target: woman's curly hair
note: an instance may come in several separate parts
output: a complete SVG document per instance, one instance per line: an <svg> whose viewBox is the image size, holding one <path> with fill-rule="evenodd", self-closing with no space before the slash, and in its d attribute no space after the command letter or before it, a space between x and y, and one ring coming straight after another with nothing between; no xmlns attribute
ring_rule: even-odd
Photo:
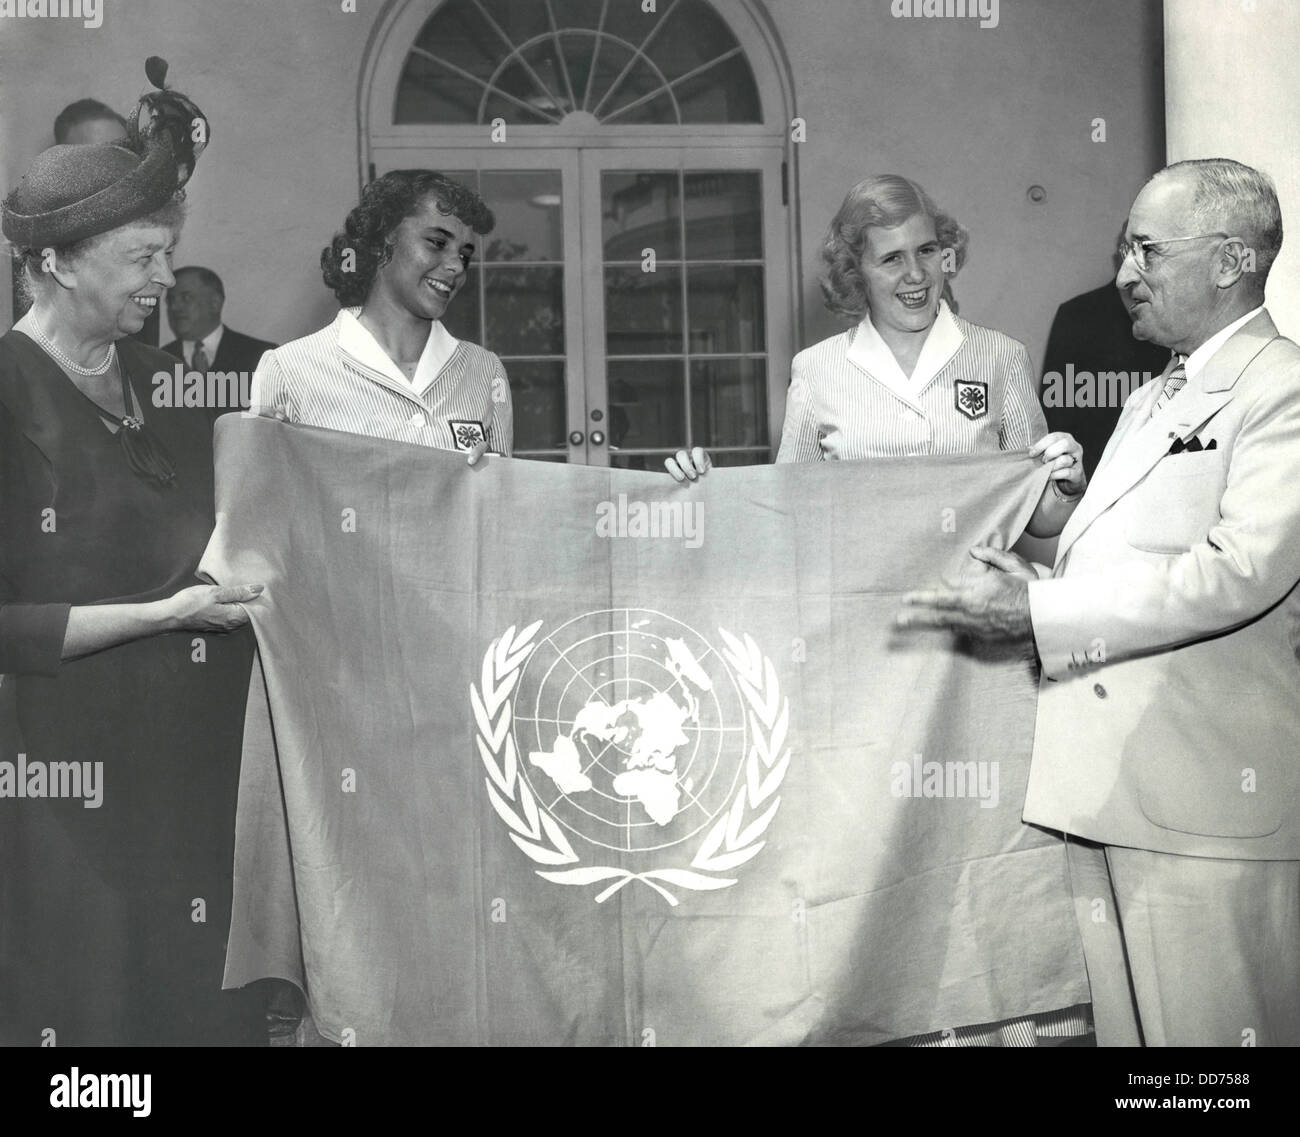
<svg viewBox="0 0 1300 1137"><path fill-rule="evenodd" d="M832 312L855 321L863 319L869 312L866 286L859 269L870 226L895 227L919 213L933 219L939 246L954 253L955 267L948 277L955 275L965 262L969 238L968 232L950 215L938 209L932 200L918 184L900 176L889 174L864 178L849 191L829 227L821 252L826 268L820 284L826 305ZM955 312L956 305L947 280L942 294Z"/></svg>
<svg viewBox="0 0 1300 1137"><path fill-rule="evenodd" d="M489 234L495 226L494 214L477 193L462 184L432 170L394 170L370 183L363 191L361 201L347 216L344 231L335 235L330 245L321 251L321 264L324 281L344 308L363 304L379 269L392 258L394 232L404 219L413 215L426 198L433 198L439 213L457 218L479 235Z"/></svg>

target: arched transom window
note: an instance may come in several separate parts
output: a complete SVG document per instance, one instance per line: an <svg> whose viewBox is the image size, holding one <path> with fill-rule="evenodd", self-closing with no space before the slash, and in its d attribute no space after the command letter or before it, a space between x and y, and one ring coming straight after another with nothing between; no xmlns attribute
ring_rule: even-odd
<svg viewBox="0 0 1300 1137"><path fill-rule="evenodd" d="M652 17L634 0L448 0L427 21L408 54L396 96L394 123L487 123L498 118L525 124L559 124L569 115L582 115L604 125L759 123L762 115L758 91L745 52L727 25L704 0L663 0L663 12Z"/></svg>
<svg viewBox="0 0 1300 1137"><path fill-rule="evenodd" d="M497 228L481 243L467 283L443 319L450 332L496 351L507 367L515 409L516 454L531 458L652 469L682 446L706 445L720 465L768 461L783 412L793 319L785 177L787 102L772 48L745 0L428 0L396 5L377 32L363 87L363 159L368 177L399 168L434 168L474 187L495 211Z"/></svg>

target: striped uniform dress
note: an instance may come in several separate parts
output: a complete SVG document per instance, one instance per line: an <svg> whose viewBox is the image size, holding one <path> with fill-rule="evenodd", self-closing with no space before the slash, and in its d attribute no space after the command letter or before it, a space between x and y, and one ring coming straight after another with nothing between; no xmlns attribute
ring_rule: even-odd
<svg viewBox="0 0 1300 1137"><path fill-rule="evenodd" d="M1025 346L1005 335L961 319L943 301L911 377L906 375L868 318L851 330L822 341L794 358L778 463L954 454L1026 448L1048 432ZM1075 1006L996 1023L963 1026L891 1043L904 1046L1010 1047L1042 1045L1088 1033L1087 1006Z"/></svg>
<svg viewBox="0 0 1300 1137"><path fill-rule="evenodd" d="M798 354L793 361L784 427L777 462L956 454L1025 448L1048 432L1025 346L999 332L959 319L943 301L912 375L906 377L869 319Z"/></svg>
<svg viewBox="0 0 1300 1137"><path fill-rule="evenodd" d="M500 358L475 344L456 340L435 321L413 378L408 380L356 317L357 309L343 309L332 324L315 333L265 353L254 377L250 401L258 410L281 410L291 422L452 450L467 451L484 440L490 452L510 456L513 444L513 420L509 385Z"/></svg>

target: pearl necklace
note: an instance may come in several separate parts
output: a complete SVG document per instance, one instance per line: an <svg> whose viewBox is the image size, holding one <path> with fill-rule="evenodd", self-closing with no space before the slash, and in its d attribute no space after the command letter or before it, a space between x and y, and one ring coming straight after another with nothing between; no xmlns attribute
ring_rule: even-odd
<svg viewBox="0 0 1300 1137"><path fill-rule="evenodd" d="M110 343L102 363L93 367L85 367L75 362L62 352L43 331L33 317L32 327L38 341L45 351L55 359L65 369L77 374L89 377L106 374L115 361L116 355L115 343Z"/></svg>

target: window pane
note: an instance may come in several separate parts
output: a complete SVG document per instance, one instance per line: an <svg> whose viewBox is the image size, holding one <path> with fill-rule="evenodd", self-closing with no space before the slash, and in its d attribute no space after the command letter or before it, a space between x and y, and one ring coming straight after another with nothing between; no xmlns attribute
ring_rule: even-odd
<svg viewBox="0 0 1300 1137"><path fill-rule="evenodd" d="M645 454L611 454L609 464L615 468L663 473L665 459L675 454L676 450L665 450L660 452ZM711 464L718 467L734 467L771 464L771 454L766 448L756 450L725 452L710 452Z"/></svg>
<svg viewBox="0 0 1300 1137"><path fill-rule="evenodd" d="M497 268L485 266L487 339L484 346L500 355L535 355L564 354L563 316L563 268Z"/></svg>
<svg viewBox="0 0 1300 1137"><path fill-rule="evenodd" d="M565 364L561 361L506 360L505 365L510 385L514 422L514 450L552 450L556 445L565 441L567 417L565 383Z"/></svg>
<svg viewBox="0 0 1300 1137"><path fill-rule="evenodd" d="M529 65L551 98L545 104L546 109L562 117L574 108L569 96L570 75L567 80L554 38L548 37L523 53Z"/></svg>
<svg viewBox="0 0 1300 1137"><path fill-rule="evenodd" d="M772 460L770 452L766 449L751 451L710 453L710 458L714 466L721 467L731 467L770 464Z"/></svg>
<svg viewBox="0 0 1300 1137"><path fill-rule="evenodd" d="M659 24L661 13L647 13L642 10L640 3L632 3L610 0L604 31L630 44L635 48L640 46ZM667 7L663 3L660 8Z"/></svg>
<svg viewBox="0 0 1300 1137"><path fill-rule="evenodd" d="M562 191L560 170L539 170L518 172L483 171L480 193L496 216L497 225L486 243L485 259L492 262L515 261L564 260L562 226Z"/></svg>
<svg viewBox="0 0 1300 1137"><path fill-rule="evenodd" d="M645 50L650 59L671 78L675 78L714 59L737 46L737 41L729 28L709 4L696 0L680 0Z"/></svg>
<svg viewBox="0 0 1300 1137"><path fill-rule="evenodd" d="M616 115L602 112L601 121L611 121L614 126L640 125L678 125L680 121L678 110L670 95L662 92L628 110ZM620 106L630 104L632 100L621 101Z"/></svg>
<svg viewBox="0 0 1300 1137"><path fill-rule="evenodd" d="M441 8L425 25L416 41L418 47L484 79L490 76L501 57L501 40L473 5L461 0L453 0Z"/></svg>
<svg viewBox="0 0 1300 1137"><path fill-rule="evenodd" d="M467 279L442 318L443 326L456 338L482 345L483 341L480 320L480 302L481 270L478 264L472 264L467 273Z"/></svg>
<svg viewBox="0 0 1300 1137"><path fill-rule="evenodd" d="M694 354L749 352L762 353L765 349L763 270L761 266L736 266L702 267L688 266L688 305L690 328L690 352Z"/></svg>
<svg viewBox="0 0 1300 1137"><path fill-rule="evenodd" d="M612 445L634 449L663 446L677 448L684 444L686 433L683 360L656 361L610 361L608 365L609 419L609 438Z"/></svg>
<svg viewBox="0 0 1300 1137"><path fill-rule="evenodd" d="M633 53L625 46L606 36L586 39L584 49L591 57L585 69L590 73L590 87L585 109L594 113L598 105L604 115L610 108L609 103L602 106L602 102L609 93L612 86L635 59Z"/></svg>
<svg viewBox="0 0 1300 1137"><path fill-rule="evenodd" d="M594 49L597 42L595 35L583 33L567 33L560 36L561 50L574 90L577 107L584 107L584 101L592 75L593 63L598 62L599 53Z"/></svg>
<svg viewBox="0 0 1300 1137"><path fill-rule="evenodd" d="M761 105L753 75L748 63L742 55L734 57L678 85L675 92L682 109L683 122L691 123L728 122L735 123L762 123Z"/></svg>
<svg viewBox="0 0 1300 1137"><path fill-rule="evenodd" d="M760 359L694 360L691 365L692 444L706 447L762 445L768 441L765 361Z"/></svg>
<svg viewBox="0 0 1300 1137"><path fill-rule="evenodd" d="M606 350L609 355L682 353L683 347L682 335L681 272L680 268L660 266L655 273L642 272L639 267L605 269Z"/></svg>
<svg viewBox="0 0 1300 1137"><path fill-rule="evenodd" d="M609 171L602 175L602 225L604 256L605 261L631 260L640 261L646 248L653 249L659 260L679 259L681 255L679 174L675 173Z"/></svg>
<svg viewBox="0 0 1300 1137"><path fill-rule="evenodd" d="M599 117L603 121L612 121L623 124L669 123L674 125L679 121L675 106L666 92L665 78L643 61L638 61L624 77L601 108ZM643 97L654 92L661 93L625 113L618 113Z"/></svg>
<svg viewBox="0 0 1300 1137"><path fill-rule="evenodd" d="M604 0L553 0L557 20L560 27L580 27L594 29L599 25Z"/></svg>
<svg viewBox="0 0 1300 1137"><path fill-rule="evenodd" d="M539 0L521 4L516 0L481 0L483 6L492 18L497 23L516 46L549 30L544 3ZM466 0L451 0L447 7L469 6ZM496 41L499 58L502 51L500 46L502 42L498 36Z"/></svg>
<svg viewBox="0 0 1300 1137"><path fill-rule="evenodd" d="M677 450L666 450L659 453L631 455L621 454L610 454L610 465L616 468L641 471L664 472L665 459L675 454Z"/></svg>
<svg viewBox="0 0 1300 1137"><path fill-rule="evenodd" d="M686 228L686 257L691 260L761 259L763 255L761 178L757 172L706 171L685 174Z"/></svg>
<svg viewBox="0 0 1300 1137"><path fill-rule="evenodd" d="M456 123L472 123L476 121L478 106L483 90L481 86L443 68L420 56L412 54L408 59L398 88L393 122L400 124L433 122Z"/></svg>
<svg viewBox="0 0 1300 1137"><path fill-rule="evenodd" d="M497 117L503 118L507 124L516 123L526 125L553 123L562 115L550 98L517 60L505 68L498 77L494 89L513 95L512 100L495 93L489 96L484 112L484 121L488 122Z"/></svg>

